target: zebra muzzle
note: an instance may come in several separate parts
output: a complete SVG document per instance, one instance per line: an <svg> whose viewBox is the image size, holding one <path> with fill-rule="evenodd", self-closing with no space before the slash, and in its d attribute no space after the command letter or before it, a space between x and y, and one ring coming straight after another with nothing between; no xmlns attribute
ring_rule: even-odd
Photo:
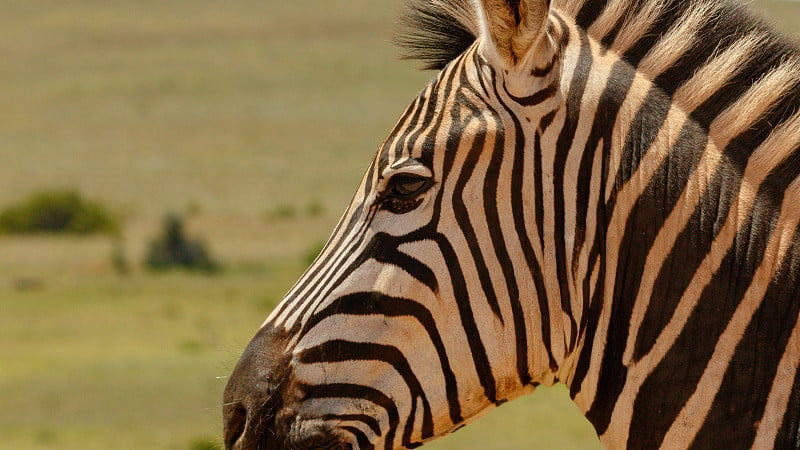
<svg viewBox="0 0 800 450"><path fill-rule="evenodd" d="M270 327L264 327L256 335L245 350L229 379L225 389L223 407L224 439L226 449L272 449L285 448L276 428L276 417L283 406L283 391L290 373L284 347L285 337Z"/></svg>
<svg viewBox="0 0 800 450"><path fill-rule="evenodd" d="M232 450L323 449L343 450L352 448L322 421L313 419L301 420L292 406L298 400L292 386L292 372L289 364L291 357L285 346L287 332L277 331L268 325L259 331L246 348L229 379L224 393L223 414L225 447Z"/></svg>

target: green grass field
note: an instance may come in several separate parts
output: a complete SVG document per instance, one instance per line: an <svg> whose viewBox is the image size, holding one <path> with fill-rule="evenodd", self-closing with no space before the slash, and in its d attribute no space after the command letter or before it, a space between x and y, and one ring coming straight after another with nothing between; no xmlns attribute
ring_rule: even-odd
<svg viewBox="0 0 800 450"><path fill-rule="evenodd" d="M0 448L202 449L220 441L220 399L225 380L244 346L333 227L374 152L399 115L432 74L415 70L414 63L399 61L389 40L401 1L333 0L268 0L74 1L4 0L0 12L0 207L40 188L70 187L107 204L125 220L121 247L134 270L124 277L111 270L109 238L0 237L0 444ZM503 407L452 436L429 446L434 449L597 448L597 438L562 388L548 388ZM204 239L227 268L221 275L203 276L184 273L150 274L138 268L147 244L167 211L188 212L191 233ZM786 30L796 30L800 3L769 3Z"/></svg>

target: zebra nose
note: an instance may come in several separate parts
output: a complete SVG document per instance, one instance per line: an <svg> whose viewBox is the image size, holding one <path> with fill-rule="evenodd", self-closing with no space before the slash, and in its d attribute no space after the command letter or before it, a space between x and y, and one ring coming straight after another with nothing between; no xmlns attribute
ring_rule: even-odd
<svg viewBox="0 0 800 450"><path fill-rule="evenodd" d="M223 401L224 440L226 449L244 450L249 449L277 449L282 448L276 428L276 415L283 405L282 391L289 373L284 344L285 336L271 327L266 326L261 329L251 341L240 358L226 385Z"/></svg>

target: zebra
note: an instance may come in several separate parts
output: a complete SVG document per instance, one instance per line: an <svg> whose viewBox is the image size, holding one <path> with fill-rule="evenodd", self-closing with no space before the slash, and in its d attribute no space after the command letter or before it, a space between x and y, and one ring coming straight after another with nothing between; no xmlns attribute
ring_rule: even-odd
<svg viewBox="0 0 800 450"><path fill-rule="evenodd" d="M741 5L720 0L440 0L414 0L406 17L410 31L398 39L408 55L439 72L403 113L373 159L352 200L321 253L273 311L245 349L225 388L223 411L225 446L238 449L283 448L412 448L460 428L496 406L549 384L563 383L607 448L800 447L800 86L800 50Z"/></svg>

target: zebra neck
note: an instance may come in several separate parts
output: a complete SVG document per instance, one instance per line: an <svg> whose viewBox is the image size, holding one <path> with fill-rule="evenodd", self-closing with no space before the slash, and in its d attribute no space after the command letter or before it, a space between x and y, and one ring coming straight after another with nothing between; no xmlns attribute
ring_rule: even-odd
<svg viewBox="0 0 800 450"><path fill-rule="evenodd" d="M554 138L555 170L574 175L553 178L562 184L563 206L554 213L564 213L566 227L564 271L573 286L583 308L572 308L578 326L574 359L566 358L566 380L572 396L607 444L618 447L634 441L655 448L665 442L679 446L705 442L717 426L728 426L742 442L759 442L754 428L746 423L758 422L762 416L783 418L782 412L770 411L772 392L792 392L791 399L800 398L796 381L773 378L781 363L796 353L782 353L798 330L798 227L800 212L793 199L800 198L799 164L795 151L800 140L800 89L797 77L798 63L783 50L785 61L762 55L754 45L761 37L740 36L687 72L674 72L683 62L681 51L648 53L634 62L610 50L571 21L565 20L571 43L565 54L563 83L565 98L563 125ZM777 343L778 352L752 352L765 340ZM595 185L600 187L596 207L592 197ZM750 396L735 395L746 387ZM781 46L768 41L779 55Z"/></svg>

